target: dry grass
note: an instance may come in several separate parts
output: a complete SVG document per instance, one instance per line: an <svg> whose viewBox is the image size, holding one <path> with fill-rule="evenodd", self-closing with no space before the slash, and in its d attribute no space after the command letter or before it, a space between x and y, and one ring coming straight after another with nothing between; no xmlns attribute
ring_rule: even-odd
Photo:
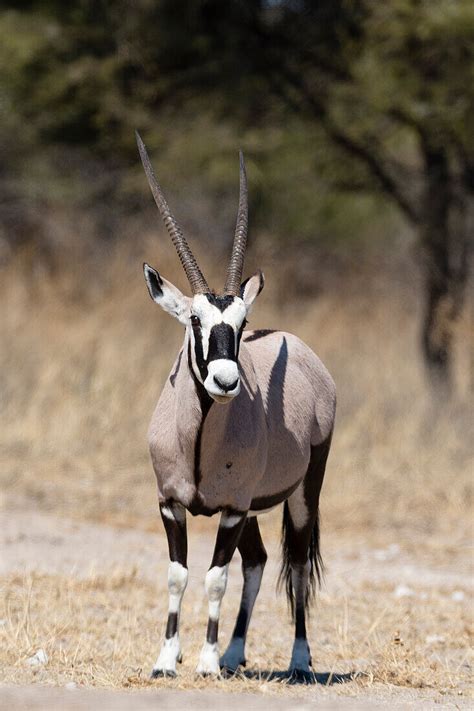
<svg viewBox="0 0 474 711"><path fill-rule="evenodd" d="M0 354L0 383L4 407L1 437L2 488L5 507L35 508L59 515L151 530L158 529L153 479L144 440L148 419L181 338L180 329L148 300L140 272L141 251L126 268L123 254L116 255L105 272L96 271L96 289L85 295L80 291L80 275L26 278L21 262L3 274L0 329L7 347ZM279 327L299 334L319 353L335 377L339 394L338 424L323 499L324 540L375 548L395 542L434 566L465 564L471 535L470 494L472 486L470 372L471 324L467 313L457 328L456 396L451 403L433 399L425 387L416 345L418 281L409 271L400 276L380 265L345 274L342 284L334 276L321 296L296 299L289 289L282 295L282 283L289 284L274 256L265 253L267 284L252 318L252 326ZM149 685L146 673L157 652L157 619L163 619L165 592L126 572L119 576L80 579L31 574L26 580L15 575L2 581L6 608L2 616L0 655L7 681L61 683L71 680L86 685L138 687ZM471 608L451 600L449 589L420 587L415 598L394 599L389 584L347 581L347 592L321 595L313 634L316 660L323 660L327 672L363 671L367 674L350 685L341 685L341 694L378 683L464 692L468 672L466 654ZM286 623L275 627L275 619L287 619L283 598L260 604L260 623L251 636L249 653L257 668L284 668L289 647L290 629ZM183 618L186 656L179 680L166 685L193 689L209 682L196 681L192 672L206 621L200 587L187 596ZM244 679L216 684L229 691L262 688L280 692L283 685ZM39 647L46 649L50 660L45 667L31 668L24 662ZM183 284L174 260L158 264L165 275ZM275 538L275 517L264 524L265 535ZM228 635L233 616L224 614L223 637ZM148 257L156 252L154 240L142 255ZM236 591L225 605L236 606ZM260 633L271 626L272 639ZM208 522L197 524L210 531ZM303 693L285 688L285 693Z"/></svg>
<svg viewBox="0 0 474 711"><path fill-rule="evenodd" d="M2 611L3 623L0 634L5 682L25 683L35 682L61 684L73 681L79 685L126 688L164 685L173 688L188 689L209 687L209 680L195 679L194 670L205 627L206 611L200 587L190 589L184 602L182 632L185 656L178 680L152 681L147 676L157 652L160 629L156 621L165 617L166 585L155 586L137 578L133 572L78 580L70 577L30 575L26 578L13 576L4 581L5 607ZM389 586L351 587L347 595L320 595L316 623L312 622L313 656L319 661L318 670L331 684L342 672L360 674L352 684L340 685L339 693L354 693L353 684L364 688L379 683L415 688L432 688L446 693L453 689L466 693L469 680L468 646L471 620L469 605L453 600L448 589L441 592L418 589L416 598L393 600ZM284 600L264 596L257 607L255 624L249 634L248 656L256 670L280 670L285 668L291 635L289 622L274 626L275 619L287 620ZM230 691L256 690L264 684L267 692L291 691L286 684L242 677L231 682L213 680L211 685ZM226 600L222 636L227 639L237 602L237 588L232 588ZM50 659L45 666L30 667L27 660L39 649L44 649ZM260 634L271 625L272 635Z"/></svg>

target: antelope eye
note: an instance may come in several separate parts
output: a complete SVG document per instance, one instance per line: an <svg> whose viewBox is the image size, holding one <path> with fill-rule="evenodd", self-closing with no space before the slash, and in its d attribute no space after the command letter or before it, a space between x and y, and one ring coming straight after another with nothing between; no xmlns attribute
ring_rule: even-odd
<svg viewBox="0 0 474 711"><path fill-rule="evenodd" d="M191 323L193 327L200 327L201 323L199 317L198 318L195 314L191 315Z"/></svg>

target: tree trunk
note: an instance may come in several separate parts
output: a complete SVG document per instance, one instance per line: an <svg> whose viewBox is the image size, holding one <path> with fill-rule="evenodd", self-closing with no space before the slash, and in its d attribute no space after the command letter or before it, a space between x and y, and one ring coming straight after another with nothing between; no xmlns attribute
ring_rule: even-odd
<svg viewBox="0 0 474 711"><path fill-rule="evenodd" d="M421 233L420 237L425 259L425 306L422 330L422 351L430 380L437 393L444 395L450 392L452 385L452 354L453 328L462 308L468 272L469 235L472 228L472 207L471 196L461 183L457 184L452 175L445 147L432 148L424 145L425 167L425 192L420 227Z"/></svg>

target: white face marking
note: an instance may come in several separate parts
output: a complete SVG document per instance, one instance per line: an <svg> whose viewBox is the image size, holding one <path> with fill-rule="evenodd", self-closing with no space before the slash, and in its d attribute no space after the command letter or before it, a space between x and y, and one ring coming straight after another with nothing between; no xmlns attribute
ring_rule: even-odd
<svg viewBox="0 0 474 711"><path fill-rule="evenodd" d="M208 374L204 382L204 386L209 394L213 397L216 396L217 401L225 403L228 402L240 392L240 380L238 366L236 362L226 359L217 359L210 362L208 366ZM227 387L228 386L237 383L233 389L225 392L217 385L215 378L217 378L218 382Z"/></svg>
<svg viewBox="0 0 474 711"><path fill-rule="evenodd" d="M246 316L247 312L244 302L239 297L235 297L233 302L222 312L217 307L210 303L205 295L200 294L195 296L192 302L191 313L195 315L200 319L203 353L204 360L208 358L210 332L212 327L221 323L225 323L233 327L236 336ZM235 339L236 344L238 339Z"/></svg>

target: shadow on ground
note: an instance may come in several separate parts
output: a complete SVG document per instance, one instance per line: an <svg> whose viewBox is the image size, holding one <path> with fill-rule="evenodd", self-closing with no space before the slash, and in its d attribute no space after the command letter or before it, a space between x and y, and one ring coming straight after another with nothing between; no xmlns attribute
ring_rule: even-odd
<svg viewBox="0 0 474 711"><path fill-rule="evenodd" d="M236 672L221 672L227 678L242 678L266 681L278 681L287 683L291 685L302 684L310 685L315 684L320 684L326 686L330 686L350 682L365 675L361 672L352 671L347 673L321 672L290 671L264 670L240 670Z"/></svg>

